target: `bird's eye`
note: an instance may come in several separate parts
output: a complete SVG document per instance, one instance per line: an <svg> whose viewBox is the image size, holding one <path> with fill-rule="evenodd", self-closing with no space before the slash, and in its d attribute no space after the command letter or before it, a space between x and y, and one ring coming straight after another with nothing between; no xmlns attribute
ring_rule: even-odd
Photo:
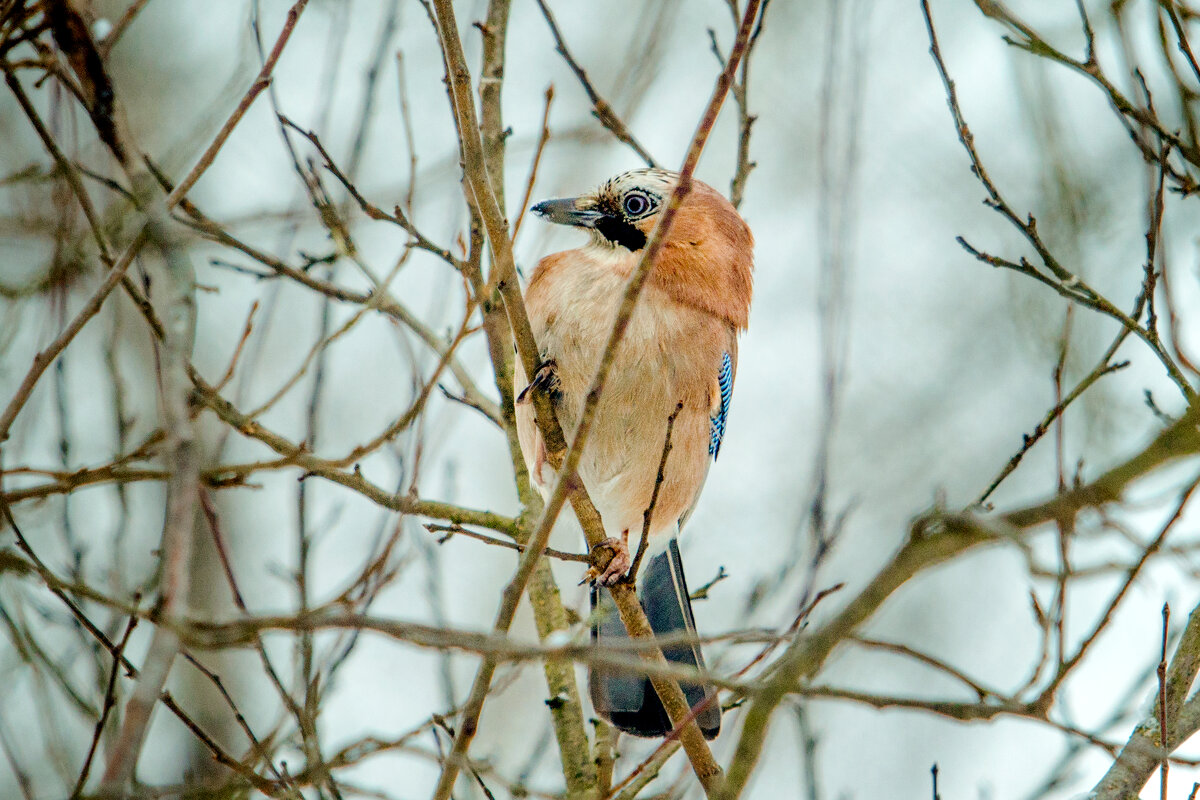
<svg viewBox="0 0 1200 800"><path fill-rule="evenodd" d="M638 192L631 192L624 197L623 202L623 210L628 217L635 218L644 214L651 208L651 201L645 194Z"/></svg>

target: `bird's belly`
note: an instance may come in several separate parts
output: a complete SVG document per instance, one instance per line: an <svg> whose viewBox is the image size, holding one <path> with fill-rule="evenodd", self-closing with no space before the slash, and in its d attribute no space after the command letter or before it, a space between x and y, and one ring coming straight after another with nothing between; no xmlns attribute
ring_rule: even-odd
<svg viewBox="0 0 1200 800"><path fill-rule="evenodd" d="M668 418L682 404L671 431L671 451L652 516L652 533L671 527L694 502L708 468L710 385L721 347L707 333L712 319L700 312L678 305L652 287L647 287L614 357L578 471L611 535L642 530L643 514L650 503L665 442ZM559 413L569 439L573 438L592 381L603 355L625 282L616 276L604 293L594 284L552 310L535 332L546 357L556 360L561 398Z"/></svg>

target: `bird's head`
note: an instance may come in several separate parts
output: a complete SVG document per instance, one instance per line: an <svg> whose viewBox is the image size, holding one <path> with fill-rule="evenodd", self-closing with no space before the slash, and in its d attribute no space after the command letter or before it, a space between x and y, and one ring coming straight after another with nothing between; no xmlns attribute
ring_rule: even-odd
<svg viewBox="0 0 1200 800"><path fill-rule="evenodd" d="M680 302L723 317L740 329L747 326L753 264L753 235L733 205L712 187L694 179L649 277ZM531 210L551 222L578 227L592 234L592 246L628 254L641 254L678 182L678 173L657 169L638 169L615 176L592 191L577 197L548 200L534 205ZM611 262L631 269L638 262L635 257Z"/></svg>
<svg viewBox="0 0 1200 800"><path fill-rule="evenodd" d="M657 169L639 169L613 177L591 192L576 197L548 200L534 205L530 210L553 223L575 226L589 231L596 242L636 252L644 247L678 179L677 173Z"/></svg>

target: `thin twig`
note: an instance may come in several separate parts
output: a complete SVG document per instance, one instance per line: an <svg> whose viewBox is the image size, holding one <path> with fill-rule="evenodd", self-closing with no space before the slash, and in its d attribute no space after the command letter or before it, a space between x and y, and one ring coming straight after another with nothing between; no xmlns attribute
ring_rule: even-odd
<svg viewBox="0 0 1200 800"><path fill-rule="evenodd" d="M1162 630L1160 659L1156 670L1159 684L1158 712L1159 744L1162 751L1162 756L1160 768L1160 800L1166 800L1167 795L1169 766L1168 735L1167 685L1167 655L1170 609L1169 604L1164 604L1162 610Z"/></svg>
<svg viewBox="0 0 1200 800"><path fill-rule="evenodd" d="M259 308L259 303L256 299L250 307L242 333L236 345L225 373L214 388L217 392L223 389L233 377L244 347L252 332L254 318Z"/></svg>
<svg viewBox="0 0 1200 800"><path fill-rule="evenodd" d="M1165 698L1166 718L1172 724L1167 729L1166 748L1162 748L1158 721L1160 700L1156 696L1155 709L1150 718L1137 726L1105 775L1095 786L1092 793L1099 800L1113 800L1137 795L1156 769L1161 769L1165 757L1200 728L1200 710L1195 702L1185 702L1191 686L1200 670L1200 606L1191 611L1168 667L1161 695Z"/></svg>
<svg viewBox="0 0 1200 800"><path fill-rule="evenodd" d="M516 240L523 220L531 199L541 159L546 145L550 137L549 118L550 110L554 95L554 87L551 83L547 88L545 94L545 103L539 137L535 150L525 189L512 230L512 240Z"/></svg>
<svg viewBox="0 0 1200 800"><path fill-rule="evenodd" d="M678 402L673 412L668 416L663 446L649 503L643 514L643 526L640 540L633 560L625 578L626 582L634 582L641 562L647 549L652 518L665 475L665 467L672 448L672 435L675 422L684 406L683 402Z"/></svg>
<svg viewBox="0 0 1200 800"><path fill-rule="evenodd" d="M1143 548L1137 560L1126 569L1121 584L1112 597L1089 634L1085 636L1071 657L1061 657L1057 670L1040 693L1038 702L1043 705L1049 705L1055 697L1062 682L1083 660L1086 654L1111 622L1117 610L1146 565L1161 549L1168 536L1182 517L1193 495L1200 486L1200 476L1182 491L1172 514L1163 525L1153 540ZM1030 681L1031 686L1036 675L1036 670Z"/></svg>
<svg viewBox="0 0 1200 800"><path fill-rule="evenodd" d="M751 36L740 70L740 77L731 89L737 106L739 116L736 169L730 185L730 202L737 209L741 207L747 182L751 172L758 164L750 159L750 141L752 128L757 119L757 115L750 113L748 94L751 62L755 47L762 32L770 0L764 0L754 32ZM737 19L736 0L730 0L730 9L736 25ZM837 44L831 42L829 46L833 47Z"/></svg>
<svg viewBox="0 0 1200 800"><path fill-rule="evenodd" d="M568 50L554 17L544 0L536 0L555 40L557 52L562 56L588 96L593 108L593 113L603 126L611 132L617 139L630 147L650 167L655 168L660 166L634 136L612 107L596 90L585 72Z"/></svg>
<svg viewBox="0 0 1200 800"><path fill-rule="evenodd" d="M202 490L199 495L201 507L210 531L213 543L232 595L235 605L242 614L249 617L250 613L237 583L222 533L216 507L208 493ZM235 715L235 719L252 746L256 755L282 785L286 787L287 783L277 768L267 749L263 746L229 695L220 679L197 661L189 656L189 661L207 675L220 692ZM284 705L294 717L299 717L299 709L279 677L271 662L260 636L255 641L255 648L263 665L264 670Z"/></svg>
<svg viewBox="0 0 1200 800"><path fill-rule="evenodd" d="M501 539L468 529L460 525L445 525L434 523L428 523L423 526L432 533L445 533L446 535L438 539L438 544L446 543L453 535L461 535L518 552L523 552L527 551L527 546L521 543ZM589 564L591 557L587 554L571 553L547 547L542 551L545 556L565 561Z"/></svg>
<svg viewBox="0 0 1200 800"><path fill-rule="evenodd" d="M982 506L1003 481L1017 468L1026 454L1044 435L1069 406L1102 377L1130 366L1130 361L1108 363L1117 347L1111 347L1094 370L1083 379L1059 402L1045 414L1030 434L1023 435L1022 447L1013 455L976 501L977 505ZM1123 331L1115 344L1119 346L1127 332Z"/></svg>
<svg viewBox="0 0 1200 800"><path fill-rule="evenodd" d="M128 620L123 634L112 656L112 662L105 692L101 714L95 726L91 742L77 781L71 795L72 800L80 797L87 780L100 740L104 728L110 713L116 704L116 682L123 655L130 636L138 622L138 617L131 615Z"/></svg>
<svg viewBox="0 0 1200 800"><path fill-rule="evenodd" d="M107 58L113 48L130 25L148 2L148 0L133 0L110 30L98 44L99 53L103 58Z"/></svg>
<svg viewBox="0 0 1200 800"><path fill-rule="evenodd" d="M190 172L173 189L167 199L167 209L172 208L183 199L215 159L221 148L260 93L270 85L274 69L295 28L299 18L308 4L308 0L296 0L286 14L284 23L278 36L255 79L234 110Z"/></svg>
<svg viewBox="0 0 1200 800"><path fill-rule="evenodd" d="M305 449L250 418L209 386L197 375L193 373L192 378L195 389L194 397L242 435L256 439L287 459L287 463L301 470L307 475L314 475L347 487L367 497L380 506L404 513L488 528L511 534L515 533L517 524L513 518L486 511L478 511L446 503L392 493L366 480L359 470L346 471L335 462L314 456Z"/></svg>
<svg viewBox="0 0 1200 800"><path fill-rule="evenodd" d="M394 208L394 214L388 214L369 202L365 198L347 176L340 170L315 133L309 130L302 128L285 116L280 115L279 119L282 124L296 131L313 145L321 156L324 166L347 191L365 214L372 219L391 222L400 227L410 236L412 245L418 248L434 254L457 270L462 268L461 262L452 255L449 250L438 245L423 235L408 218L397 204Z"/></svg>

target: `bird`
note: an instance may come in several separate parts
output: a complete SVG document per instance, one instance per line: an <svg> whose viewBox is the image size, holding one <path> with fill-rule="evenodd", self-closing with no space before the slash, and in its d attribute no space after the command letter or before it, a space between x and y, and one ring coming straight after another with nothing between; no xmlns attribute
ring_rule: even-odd
<svg viewBox="0 0 1200 800"><path fill-rule="evenodd" d="M592 583L591 637L598 644L628 637L611 598L600 589L624 578L630 566L629 534L641 535L665 446L669 419L675 413L668 456L648 532L648 546L636 581L638 596L656 635L696 631L677 540L694 507L725 436L737 363L738 337L748 326L752 287L754 237L731 202L705 183L693 180L648 276L605 383L577 472L601 517L614 557ZM619 174L581 196L541 201L530 210L549 222L575 227L589 236L584 246L544 256L531 274L523 295L542 362L531 383L518 363L514 379L518 436L532 482L545 497L556 481L527 393L535 383L547 392L569 438L577 426L626 287L679 180L679 174L661 169L639 169ZM588 678L593 709L621 731L644 737L664 736L673 729L661 701L645 674L593 667ZM683 682L682 687L705 737L719 734L721 712L713 685ZM704 670L699 645L677 644L664 647L667 659Z"/></svg>

